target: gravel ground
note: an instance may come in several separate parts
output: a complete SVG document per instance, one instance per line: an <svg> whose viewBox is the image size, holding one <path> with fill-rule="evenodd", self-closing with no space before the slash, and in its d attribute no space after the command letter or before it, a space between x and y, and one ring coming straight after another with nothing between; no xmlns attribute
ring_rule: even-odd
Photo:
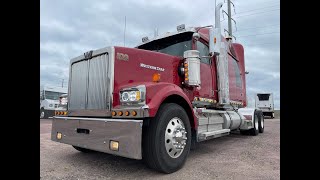
<svg viewBox="0 0 320 180"><path fill-rule="evenodd" d="M265 129L264 133L257 136L242 136L237 132L227 136L202 142L196 150L191 151L186 163L183 168L176 172L171 174L162 174L148 168L144 165L142 161L124 158L102 153L93 153L87 154L79 152L69 145L50 141L51 125L51 121L40 119L40 179L141 179L216 179L237 179L241 180L246 179L280 179L280 119L265 119Z"/></svg>

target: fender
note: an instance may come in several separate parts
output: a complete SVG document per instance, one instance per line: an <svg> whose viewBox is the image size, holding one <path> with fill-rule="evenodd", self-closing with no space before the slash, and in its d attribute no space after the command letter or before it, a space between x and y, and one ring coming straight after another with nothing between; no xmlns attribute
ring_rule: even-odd
<svg viewBox="0 0 320 180"><path fill-rule="evenodd" d="M239 108L238 111L238 113L245 122L251 122L251 125L249 125L243 122L242 123L240 127L241 130L245 130L253 128L253 125L252 125L254 117L254 112L256 111L260 111L260 109L252 108Z"/></svg>
<svg viewBox="0 0 320 180"><path fill-rule="evenodd" d="M187 102L192 113L194 124L197 127L196 118L194 114L192 106L189 99L180 87L174 84L168 83L153 83L151 84L145 84L146 86L146 102L149 107L149 115L150 117L154 117L157 113L158 110L160 106L166 98L172 95L177 95L181 97Z"/></svg>

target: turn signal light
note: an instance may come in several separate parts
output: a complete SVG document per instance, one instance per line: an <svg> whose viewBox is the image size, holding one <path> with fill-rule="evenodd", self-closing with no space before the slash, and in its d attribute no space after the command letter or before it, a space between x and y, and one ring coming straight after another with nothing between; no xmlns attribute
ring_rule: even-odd
<svg viewBox="0 0 320 180"><path fill-rule="evenodd" d="M137 112L136 111L132 111L132 115L135 116L137 115Z"/></svg>
<svg viewBox="0 0 320 180"><path fill-rule="evenodd" d="M123 114L122 110L121 112L120 110L118 113L119 116L122 116Z"/></svg>
<svg viewBox="0 0 320 180"><path fill-rule="evenodd" d="M129 110L128 112L127 110L125 113L126 116L129 116L130 114Z"/></svg>
<svg viewBox="0 0 320 180"><path fill-rule="evenodd" d="M160 80L160 74L158 73L154 73L152 78L153 82L159 82Z"/></svg>
<svg viewBox="0 0 320 180"><path fill-rule="evenodd" d="M114 111L112 111L112 116L116 116L118 114Z"/></svg>

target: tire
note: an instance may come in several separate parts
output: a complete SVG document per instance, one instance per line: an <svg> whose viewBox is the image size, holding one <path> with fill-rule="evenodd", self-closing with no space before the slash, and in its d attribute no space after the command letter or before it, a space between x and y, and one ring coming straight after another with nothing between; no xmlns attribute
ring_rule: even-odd
<svg viewBox="0 0 320 180"><path fill-rule="evenodd" d="M47 119L48 117L48 115L45 109L44 111L44 108L41 108L40 113L40 119Z"/></svg>
<svg viewBox="0 0 320 180"><path fill-rule="evenodd" d="M240 130L240 134L243 135L248 135L249 131L248 133L248 130Z"/></svg>
<svg viewBox="0 0 320 180"><path fill-rule="evenodd" d="M254 113L253 126L254 126L253 128L249 130L250 135L255 136L259 134L259 115L258 111L255 111Z"/></svg>
<svg viewBox="0 0 320 180"><path fill-rule="evenodd" d="M147 166L160 172L169 174L174 172L182 168L186 160L190 150L191 142L191 128L188 116L184 109L180 106L174 103L167 103L160 106L158 111L156 117L150 120L149 126L146 126L143 136L143 159ZM178 142L183 148L182 150L176 149L176 145L172 142ZM184 130L178 128L183 127L184 125ZM174 135L178 135L178 138L174 137Z"/></svg>
<svg viewBox="0 0 320 180"><path fill-rule="evenodd" d="M85 153L90 153L95 151L91 150L79 147L75 146L72 147L79 151Z"/></svg>
<svg viewBox="0 0 320 180"><path fill-rule="evenodd" d="M259 123L258 127L259 133L263 133L264 131L264 117L262 112L260 110L259 115Z"/></svg>
<svg viewBox="0 0 320 180"><path fill-rule="evenodd" d="M196 131L192 132L192 137L190 150L194 150L198 148L199 144L197 141L196 132L194 132Z"/></svg>

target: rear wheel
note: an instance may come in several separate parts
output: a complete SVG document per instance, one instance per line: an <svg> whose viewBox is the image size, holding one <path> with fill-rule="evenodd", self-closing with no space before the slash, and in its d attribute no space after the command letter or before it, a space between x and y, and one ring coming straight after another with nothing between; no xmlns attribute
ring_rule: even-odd
<svg viewBox="0 0 320 180"><path fill-rule="evenodd" d="M259 115L259 126L258 124L259 133L263 133L264 131L264 117L262 112L260 110Z"/></svg>
<svg viewBox="0 0 320 180"><path fill-rule="evenodd" d="M81 152L86 153L94 152L95 151L91 150L79 147L75 146L73 146L75 149Z"/></svg>
<svg viewBox="0 0 320 180"><path fill-rule="evenodd" d="M40 119L47 119L48 118L48 114L47 113L44 109L43 107L40 111Z"/></svg>
<svg viewBox="0 0 320 180"><path fill-rule="evenodd" d="M274 113L272 111L271 116L272 120L274 117Z"/></svg>
<svg viewBox="0 0 320 180"><path fill-rule="evenodd" d="M250 131L246 130L240 130L240 134L243 135L248 135L248 132Z"/></svg>
<svg viewBox="0 0 320 180"><path fill-rule="evenodd" d="M164 173L171 173L176 171L180 169L184 164L186 160L190 150L191 142L191 128L188 116L184 109L180 106L176 104L172 103L168 103L161 106L155 118L151 119L149 126L146 127L145 133L143 136L143 158L145 162L149 167Z"/></svg>
<svg viewBox="0 0 320 180"><path fill-rule="evenodd" d="M259 131L259 118L258 111L255 111L254 113L253 126L254 126L253 128L249 130L250 134L250 135L254 136L258 135Z"/></svg>

